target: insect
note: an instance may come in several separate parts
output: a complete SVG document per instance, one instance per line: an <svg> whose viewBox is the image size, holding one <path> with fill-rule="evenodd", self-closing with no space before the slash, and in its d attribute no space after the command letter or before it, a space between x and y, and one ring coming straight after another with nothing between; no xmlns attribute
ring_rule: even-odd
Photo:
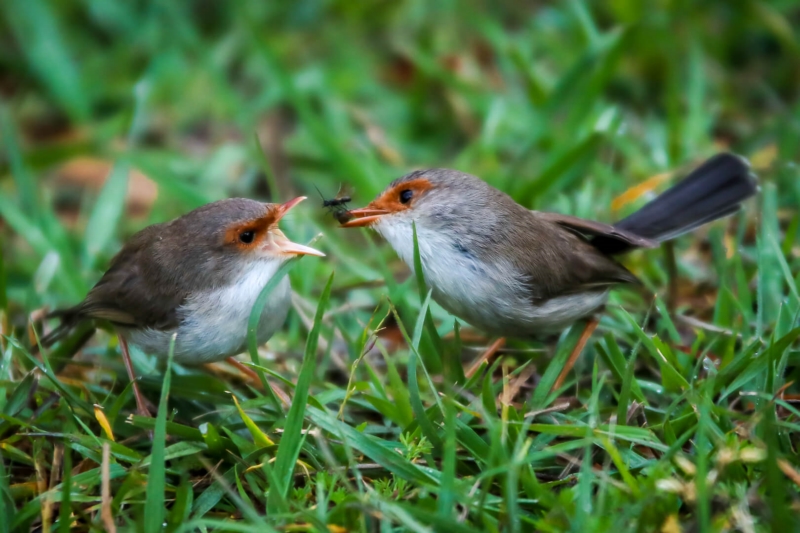
<svg viewBox="0 0 800 533"><path fill-rule="evenodd" d="M340 224L346 222L351 219L347 205L351 200L351 196L347 195L343 196L338 196L332 199L325 199L320 190L315 185L315 187L323 200L322 207L328 209L328 211Z"/></svg>

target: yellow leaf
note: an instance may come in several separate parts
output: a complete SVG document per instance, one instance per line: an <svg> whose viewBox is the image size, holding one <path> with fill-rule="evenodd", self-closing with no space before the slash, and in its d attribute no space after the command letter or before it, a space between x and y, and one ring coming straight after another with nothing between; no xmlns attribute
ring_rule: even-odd
<svg viewBox="0 0 800 533"><path fill-rule="evenodd" d="M111 426L101 406L96 404L94 406L94 413L97 420L106 435L107 438L115 443L115 439L114 437Z"/></svg>
<svg viewBox="0 0 800 533"><path fill-rule="evenodd" d="M726 252L726 258L731 259L736 251L736 242L733 236L726 233L723 238L723 242Z"/></svg>
<svg viewBox="0 0 800 533"><path fill-rule="evenodd" d="M668 516L661 528L661 533L682 533L682 529L678 520L677 515L672 514Z"/></svg>
<svg viewBox="0 0 800 533"><path fill-rule="evenodd" d="M258 463L247 468L243 473L246 474L255 471L261 470L263 467L263 463Z"/></svg>
<svg viewBox="0 0 800 533"><path fill-rule="evenodd" d="M771 167L778 155L778 150L776 144L770 144L761 149L750 157L751 166L756 170L764 170Z"/></svg>
<svg viewBox="0 0 800 533"><path fill-rule="evenodd" d="M672 172L664 172L651 177L645 181L630 188L613 200L611 205L612 211L617 211L626 205L635 201L644 195L652 191L668 180L672 176Z"/></svg>

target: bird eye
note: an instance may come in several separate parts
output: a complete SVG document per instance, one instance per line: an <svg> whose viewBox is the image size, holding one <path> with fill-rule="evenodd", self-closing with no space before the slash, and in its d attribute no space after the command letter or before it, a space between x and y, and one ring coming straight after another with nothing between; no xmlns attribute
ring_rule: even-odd
<svg viewBox="0 0 800 533"><path fill-rule="evenodd" d="M412 199L413 195L413 191L409 190L410 189L406 189L400 192L400 201L403 205L407 203Z"/></svg>
<svg viewBox="0 0 800 533"><path fill-rule="evenodd" d="M255 232L251 230L246 230L248 231L244 231L239 234L239 241L245 244L249 244L252 243L255 237Z"/></svg>

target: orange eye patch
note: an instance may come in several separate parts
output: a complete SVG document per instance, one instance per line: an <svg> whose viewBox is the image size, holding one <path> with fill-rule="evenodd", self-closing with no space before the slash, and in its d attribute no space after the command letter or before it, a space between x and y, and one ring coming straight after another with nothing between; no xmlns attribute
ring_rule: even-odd
<svg viewBox="0 0 800 533"><path fill-rule="evenodd" d="M416 199L424 192L433 188L433 184L427 178L418 178L399 183L383 193L377 198L369 204L370 208L385 210L389 212L398 212L410 208Z"/></svg>
<svg viewBox="0 0 800 533"><path fill-rule="evenodd" d="M268 231L277 221L276 213L272 209L266 215L260 218L250 221L233 225L226 230L225 237L225 243L234 245L243 250L254 248L265 238Z"/></svg>

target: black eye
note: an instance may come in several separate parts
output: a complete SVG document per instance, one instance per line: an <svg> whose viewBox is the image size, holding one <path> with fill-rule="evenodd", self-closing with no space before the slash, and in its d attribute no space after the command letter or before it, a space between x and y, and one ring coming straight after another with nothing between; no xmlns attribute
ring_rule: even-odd
<svg viewBox="0 0 800 533"><path fill-rule="evenodd" d="M255 232L251 230L246 230L248 231L244 231L239 234L239 238L240 242L247 244L248 244L252 243L255 237Z"/></svg>
<svg viewBox="0 0 800 533"><path fill-rule="evenodd" d="M413 197L413 193L410 189L406 189L400 192L400 202L404 204L408 203L412 198Z"/></svg>

